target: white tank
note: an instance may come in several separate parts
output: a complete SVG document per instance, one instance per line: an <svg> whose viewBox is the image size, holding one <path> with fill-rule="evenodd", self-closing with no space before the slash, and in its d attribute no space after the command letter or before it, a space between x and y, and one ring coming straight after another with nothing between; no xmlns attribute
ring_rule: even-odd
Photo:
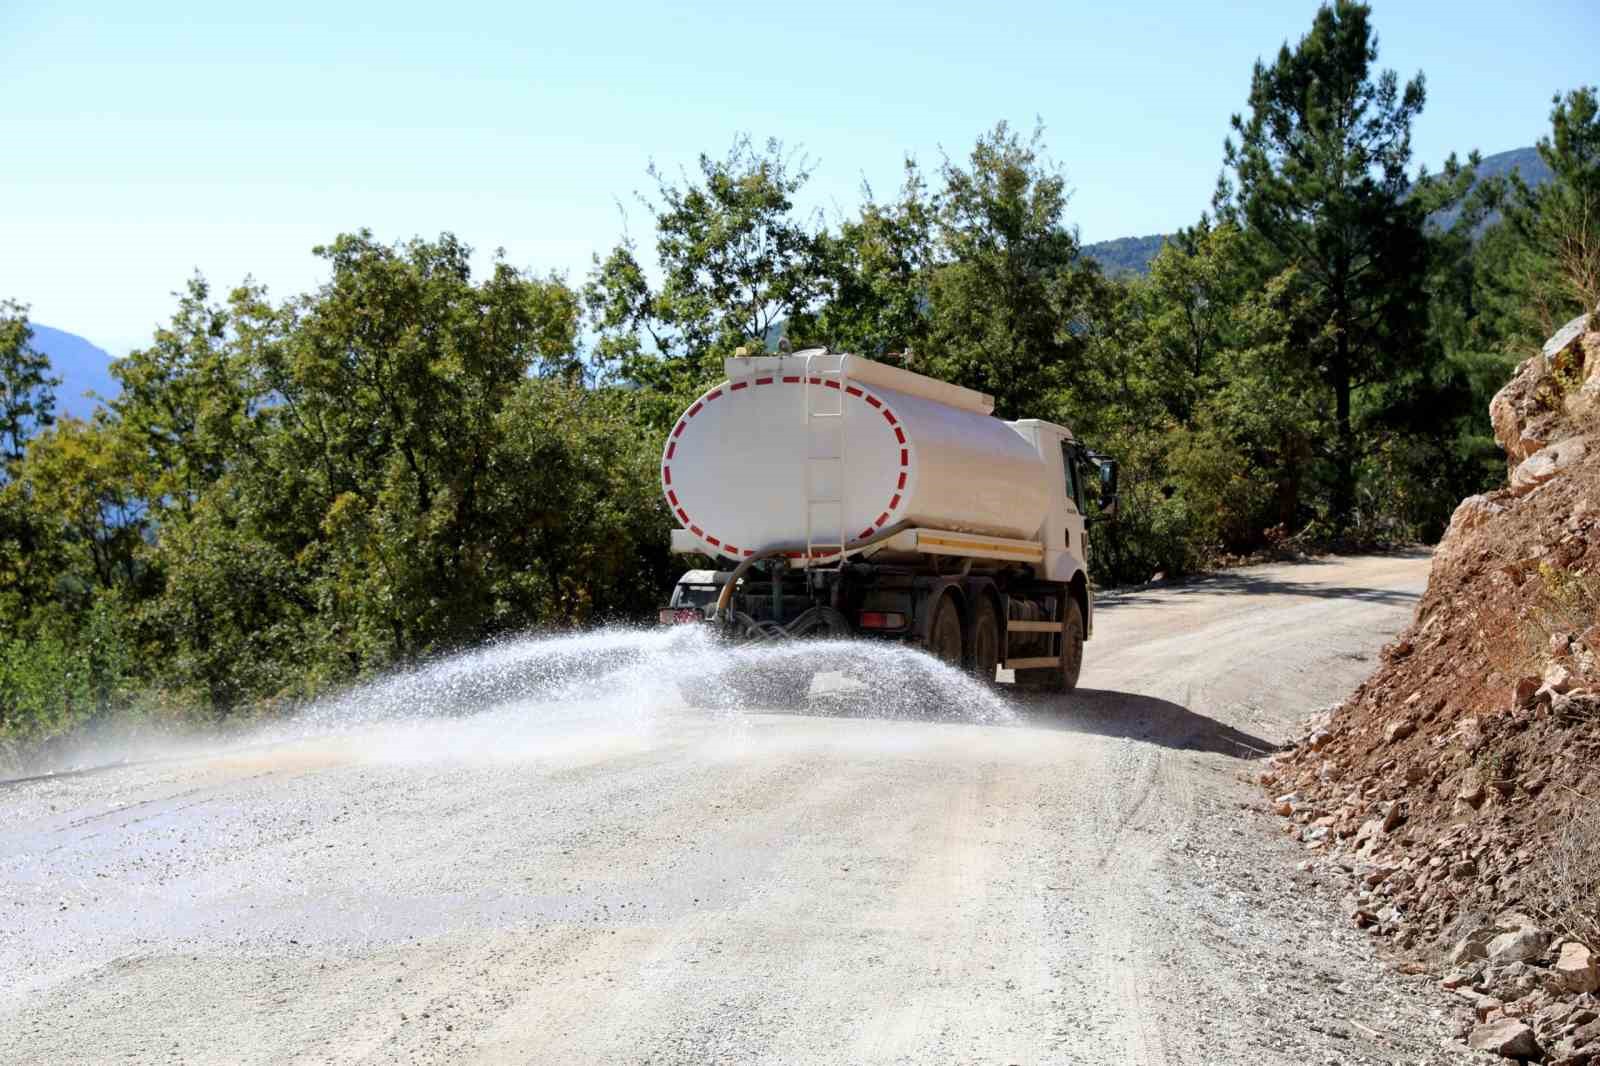
<svg viewBox="0 0 1600 1066"><path fill-rule="evenodd" d="M800 355L727 359L728 380L706 392L684 412L666 439L661 470L664 495L676 519L711 553L738 560L768 549L804 549L808 542L814 547L858 542L898 524L1021 539L1036 539L1051 498L1047 468L1032 444L1006 422L993 418L991 397L854 355Z"/></svg>

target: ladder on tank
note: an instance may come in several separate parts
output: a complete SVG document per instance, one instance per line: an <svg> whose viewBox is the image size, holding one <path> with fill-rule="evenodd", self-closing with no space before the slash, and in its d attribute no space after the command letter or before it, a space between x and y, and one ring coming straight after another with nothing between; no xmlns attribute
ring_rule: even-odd
<svg viewBox="0 0 1600 1066"><path fill-rule="evenodd" d="M810 568L819 548L838 548L831 565L816 570L842 570L848 543L846 475L846 402L845 354L818 349L803 354L805 361L801 388L806 441L805 489L805 565ZM833 532L836 523L829 521L828 508L836 510L837 541L818 541L818 535Z"/></svg>

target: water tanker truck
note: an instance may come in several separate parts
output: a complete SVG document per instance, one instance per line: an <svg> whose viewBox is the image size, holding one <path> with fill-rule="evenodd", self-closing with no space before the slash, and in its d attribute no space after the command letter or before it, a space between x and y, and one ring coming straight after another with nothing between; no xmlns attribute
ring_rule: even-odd
<svg viewBox="0 0 1600 1066"><path fill-rule="evenodd" d="M1086 490L1093 493L1103 514L1115 512L1116 463L1083 447L1068 428L1031 418L1010 422L994 418L992 397L882 362L820 350L726 359L727 378L690 404L668 435L661 462L662 491L680 527L671 534L673 551L714 559L717 569L687 572L661 622L709 624L730 641L798 637L862 637L913 644L990 682L1005 668L1018 683L1070 691L1077 682L1085 641L1093 632L1093 604L1088 576Z"/></svg>

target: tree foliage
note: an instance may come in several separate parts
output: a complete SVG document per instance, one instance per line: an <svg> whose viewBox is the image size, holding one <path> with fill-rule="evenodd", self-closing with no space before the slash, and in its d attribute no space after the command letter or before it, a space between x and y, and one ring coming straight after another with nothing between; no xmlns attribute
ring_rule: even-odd
<svg viewBox="0 0 1600 1066"><path fill-rule="evenodd" d="M54 387L61 383L49 375L50 365L47 357L32 348L31 341L33 332L29 324L26 306L10 300L0 301L0 477L4 476L6 467L21 459L28 438L54 421Z"/></svg>
<svg viewBox="0 0 1600 1066"><path fill-rule="evenodd" d="M1553 99L1550 135L1538 141L1537 151L1553 175L1549 181L1533 187L1515 171L1486 190L1492 204L1502 209L1503 221L1490 238L1478 279L1488 291L1488 315L1495 333L1527 345L1535 344L1580 312L1593 311L1600 302L1600 100L1594 87L1581 87Z"/></svg>
<svg viewBox="0 0 1600 1066"><path fill-rule="evenodd" d="M824 233L821 240L826 296L815 322L816 338L836 350L853 352L877 359L900 357L929 349L930 328L928 279L938 253L935 238L938 207L915 160L907 158L898 199L891 203L877 203L869 186L863 188L863 205L858 218L841 220L836 234Z"/></svg>
<svg viewBox="0 0 1600 1066"><path fill-rule="evenodd" d="M1409 131L1424 102L1423 82L1380 70L1369 8L1339 0L1319 9L1306 36L1254 69L1246 111L1236 116L1212 213L1160 243L1147 275L1107 276L1080 248L1064 170L1047 155L1042 127L1024 135L1001 122L929 173L909 159L897 192L830 223L806 206L811 164L778 143L742 139L681 175L650 168L649 231L599 256L581 288L492 259L476 272L471 250L451 235L388 244L361 230L318 248L328 280L314 291L277 300L250 280L227 292L190 278L150 342L116 363L121 394L91 421L54 420L50 366L30 345L25 308L0 303L0 738L39 738L141 701L224 714L287 700L501 634L642 617L666 587L673 566L656 470L664 435L690 396L716 379L734 352L820 344L890 361L993 394L998 415L1053 419L1124 462L1120 519L1092 526L1092 566L1100 583L1142 579L1292 545L1389 543L1437 535L1456 501L1503 474L1484 413L1489 398L1533 340L1597 298L1600 130L1594 89L1559 96L1540 152L1554 177L1537 190L1513 177L1474 183L1477 155L1411 174Z"/></svg>
<svg viewBox="0 0 1600 1066"><path fill-rule="evenodd" d="M765 346L781 327L805 333L825 286L819 221L799 215L792 199L810 177L809 167L773 139L760 149L747 137L740 137L723 159L701 154L696 179L684 174L675 180L652 165L649 172L656 185L654 198L640 198L654 221L659 283L652 283L631 241L625 241L596 264L583 296L599 338L594 355L598 365L622 378L677 398L719 372L722 358L744 345Z"/></svg>
<svg viewBox="0 0 1600 1066"><path fill-rule="evenodd" d="M1361 459L1355 404L1358 390L1395 376L1406 362L1417 360L1424 347L1427 246L1423 202L1409 195L1410 127L1426 100L1422 75L1401 86L1393 71L1373 72L1377 49L1368 6L1344 0L1319 9L1310 32L1292 50L1286 43L1271 66L1258 61L1252 78L1248 117L1236 114L1225 157L1234 181L1223 180L1216 205L1222 218L1239 221L1255 245L1259 275L1292 281L1289 327L1293 353L1316 371L1329 392L1331 439L1325 449L1332 466L1331 521L1341 531L1355 518L1357 466Z"/></svg>
<svg viewBox="0 0 1600 1066"><path fill-rule="evenodd" d="M939 260L930 273L930 354L918 364L936 375L996 396L996 413L1010 419L1038 412L1040 399L1070 385L1084 345L1073 325L1082 301L1091 288L1095 270L1080 258L1077 235L1064 221L1068 197L1064 174L1042 157L1043 128L1024 139L1003 122L977 141L965 166L947 159L942 169L944 188L937 215Z"/></svg>

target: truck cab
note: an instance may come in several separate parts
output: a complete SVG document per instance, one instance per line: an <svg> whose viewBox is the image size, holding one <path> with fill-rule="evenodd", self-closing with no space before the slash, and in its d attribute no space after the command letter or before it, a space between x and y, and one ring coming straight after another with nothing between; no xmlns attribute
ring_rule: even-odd
<svg viewBox="0 0 1600 1066"><path fill-rule="evenodd" d="M658 623L664 625L690 624L707 621L713 612L722 589L729 581L732 572L725 570L691 569L683 573L674 586L667 605L658 610Z"/></svg>
<svg viewBox="0 0 1600 1066"><path fill-rule="evenodd" d="M1048 422L1030 419L1007 423L1035 447L1049 472L1049 478L1057 491L1044 519L1039 538L1045 548L1044 577L1054 581L1070 581L1074 574L1088 570L1087 511L1083 485L1083 449L1067 428Z"/></svg>

